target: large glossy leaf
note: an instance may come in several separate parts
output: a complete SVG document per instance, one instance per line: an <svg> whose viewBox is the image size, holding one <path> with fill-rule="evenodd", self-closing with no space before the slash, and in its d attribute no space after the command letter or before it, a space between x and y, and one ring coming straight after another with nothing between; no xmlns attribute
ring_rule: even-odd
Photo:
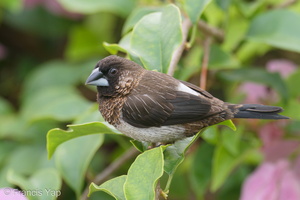
<svg viewBox="0 0 300 200"><path fill-rule="evenodd" d="M184 5L185 7L185 9L192 22L195 24L197 22L205 8L211 1L212 0L186 0Z"/></svg>
<svg viewBox="0 0 300 200"><path fill-rule="evenodd" d="M152 70L157 70L166 73L168 69L174 50L178 47L182 40L181 22L181 18L179 9L174 5L170 5L163 8L161 12L157 12L149 14L145 16L137 23L133 29L131 38L130 49L142 62L145 68ZM172 21L172 23L168 22Z"/></svg>
<svg viewBox="0 0 300 200"><path fill-rule="evenodd" d="M70 140L62 145L58 148L55 157L56 165L62 176L67 183L75 192L78 198L80 196L86 171L91 160L95 153L99 148L103 142L104 136L102 135L90 135Z"/></svg>
<svg viewBox="0 0 300 200"><path fill-rule="evenodd" d="M135 200L155 200L155 188L158 180L163 174L163 168L164 164L163 155L163 147L161 146L156 148L146 151L138 156L128 171L128 174L124 186L124 191L126 199Z"/></svg>
<svg viewBox="0 0 300 200"><path fill-rule="evenodd" d="M100 122L93 122L89 123L73 125L67 125L72 129L67 131L57 128L50 130L47 134L47 143L48 157L51 158L57 147L61 144L67 141L78 137L87 135L103 133L106 134L116 134L120 133L118 132L110 126Z"/></svg>
<svg viewBox="0 0 300 200"><path fill-rule="evenodd" d="M36 172L28 179L14 171L9 171L7 177L10 182L18 186L24 191L25 191L26 196L31 200L54 200L58 198L61 194L60 187L61 189L61 180L58 172L54 169L42 169Z"/></svg>
<svg viewBox="0 0 300 200"><path fill-rule="evenodd" d="M59 0L59 1L67 10L84 14L89 14L96 13L101 11L112 12L119 15L124 16L128 15L132 9L135 3L135 0L125 0L127 1L121 0L109 0L111 1L103 0L91 0L87 1L75 0Z"/></svg>
<svg viewBox="0 0 300 200"><path fill-rule="evenodd" d="M126 200L123 189L124 184L126 180L126 175L122 175L122 176L117 177L109 180L99 186L95 185L97 184L92 183L89 188L89 196L93 193L98 191L102 191L107 193L113 197L117 200Z"/></svg>
<svg viewBox="0 0 300 200"><path fill-rule="evenodd" d="M126 21L123 28L122 33L124 34L130 31L140 19L144 16L148 14L156 11L160 11L161 10L160 7L142 7L134 10L126 20Z"/></svg>
<svg viewBox="0 0 300 200"><path fill-rule="evenodd" d="M300 52L300 14L291 11L285 10L274 10L262 14L256 17L252 22L249 29L247 36L248 39L264 43L280 48L292 51Z"/></svg>

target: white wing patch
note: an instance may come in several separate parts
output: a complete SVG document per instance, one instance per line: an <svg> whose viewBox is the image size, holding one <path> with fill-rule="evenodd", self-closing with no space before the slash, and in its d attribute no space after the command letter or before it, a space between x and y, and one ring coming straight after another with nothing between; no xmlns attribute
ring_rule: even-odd
<svg viewBox="0 0 300 200"><path fill-rule="evenodd" d="M179 83L178 87L177 88L178 91L180 91L192 94L196 96L199 96L199 93L193 90L182 83Z"/></svg>

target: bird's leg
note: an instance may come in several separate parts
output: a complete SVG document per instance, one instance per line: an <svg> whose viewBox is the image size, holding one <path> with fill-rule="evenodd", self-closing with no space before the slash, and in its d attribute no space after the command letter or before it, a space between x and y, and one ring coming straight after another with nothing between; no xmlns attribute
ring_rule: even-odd
<svg viewBox="0 0 300 200"><path fill-rule="evenodd" d="M160 142L156 142L158 143L150 143L150 146L149 144L148 149L151 149L162 146L163 145L170 145L175 143Z"/></svg>

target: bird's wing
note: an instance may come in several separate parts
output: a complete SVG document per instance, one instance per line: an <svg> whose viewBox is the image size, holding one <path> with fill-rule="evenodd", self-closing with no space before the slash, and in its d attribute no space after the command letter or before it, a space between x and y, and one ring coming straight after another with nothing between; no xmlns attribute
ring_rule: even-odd
<svg viewBox="0 0 300 200"><path fill-rule="evenodd" d="M144 128L154 126L172 125L177 124L182 124L199 120L206 116L211 109L211 105L208 99L203 97L194 95L183 91L175 91L171 93L159 94L155 93L145 94L139 94L129 95L126 100L122 109L123 119L128 123L136 127L142 127Z"/></svg>

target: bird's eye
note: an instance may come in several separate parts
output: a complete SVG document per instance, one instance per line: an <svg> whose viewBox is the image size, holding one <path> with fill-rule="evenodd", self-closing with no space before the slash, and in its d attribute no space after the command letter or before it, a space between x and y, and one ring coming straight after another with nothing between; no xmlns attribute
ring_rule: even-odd
<svg viewBox="0 0 300 200"><path fill-rule="evenodd" d="M115 68L111 68L109 71L109 74L114 75L119 71Z"/></svg>

